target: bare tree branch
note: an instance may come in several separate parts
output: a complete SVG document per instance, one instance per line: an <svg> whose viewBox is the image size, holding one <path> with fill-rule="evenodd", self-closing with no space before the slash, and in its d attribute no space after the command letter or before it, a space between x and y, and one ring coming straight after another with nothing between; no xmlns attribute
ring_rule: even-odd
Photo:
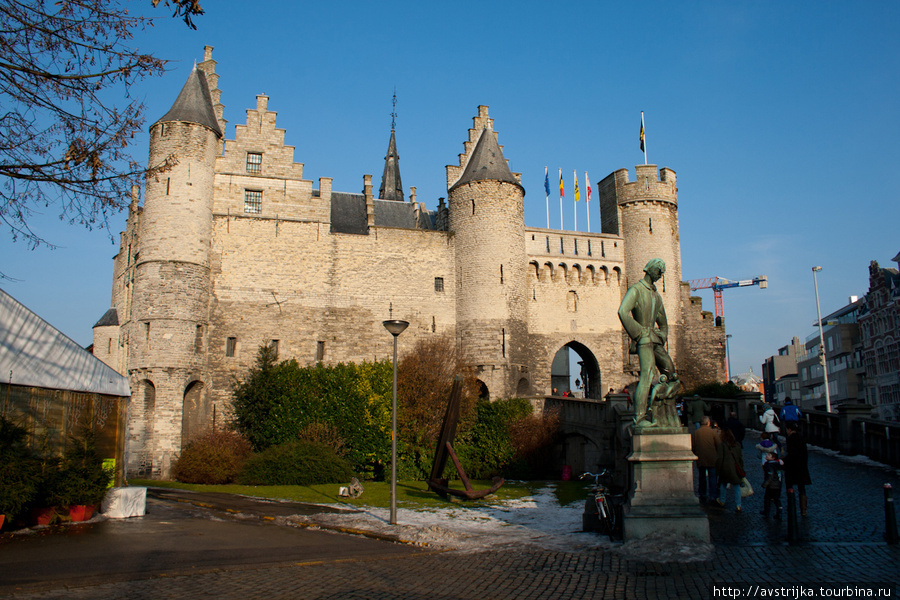
<svg viewBox="0 0 900 600"><path fill-rule="evenodd" d="M152 25L149 18L131 16L126 8L130 0L0 0L0 220L12 238L33 247L50 244L28 225L37 212L47 207L58 211L61 220L89 228L105 226L109 217L129 203L131 186L149 174L128 152L133 136L143 130L145 105L129 96L131 87L146 78L163 74L167 62L139 51L131 45L134 33ZM197 0L151 0L153 6L165 5L194 29L193 18L204 13ZM169 157L162 165L150 165L153 174L171 167L176 157Z"/></svg>

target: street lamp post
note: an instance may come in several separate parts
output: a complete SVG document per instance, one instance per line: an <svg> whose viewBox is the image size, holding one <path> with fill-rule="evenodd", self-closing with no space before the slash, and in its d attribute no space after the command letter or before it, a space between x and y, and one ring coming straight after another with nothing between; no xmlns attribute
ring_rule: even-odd
<svg viewBox="0 0 900 600"><path fill-rule="evenodd" d="M831 407L827 368L827 356L826 356L821 314L817 281L817 273L822 270L822 266L813 266L812 270L814 278L814 283L816 300L819 335L820 361L823 371L823 378L825 391L826 411L831 413Z"/></svg>
<svg viewBox="0 0 900 600"><path fill-rule="evenodd" d="M393 384L392 407L391 452L391 476L390 499L390 525L397 525L396 489L397 467L397 337L410 325L407 321L391 319L383 322L384 326L393 337Z"/></svg>
<svg viewBox="0 0 900 600"><path fill-rule="evenodd" d="M726 345L727 371L726 375L727 377L727 381L730 381L731 366L729 341L732 336L731 334L726 334Z"/></svg>

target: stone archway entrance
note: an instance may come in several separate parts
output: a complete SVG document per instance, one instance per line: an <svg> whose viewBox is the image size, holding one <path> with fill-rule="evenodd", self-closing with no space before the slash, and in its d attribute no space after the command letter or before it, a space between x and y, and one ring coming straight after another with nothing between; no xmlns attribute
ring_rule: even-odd
<svg viewBox="0 0 900 600"><path fill-rule="evenodd" d="M598 400L603 398L601 374L598 362L595 356L586 346L576 341L571 341L557 351L551 366L551 387L557 390L557 395L563 395L564 391L580 392L581 397Z"/></svg>

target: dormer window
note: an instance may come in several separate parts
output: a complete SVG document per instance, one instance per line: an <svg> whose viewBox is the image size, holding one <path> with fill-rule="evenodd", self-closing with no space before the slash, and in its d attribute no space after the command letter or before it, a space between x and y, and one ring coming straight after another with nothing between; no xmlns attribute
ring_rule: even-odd
<svg viewBox="0 0 900 600"><path fill-rule="evenodd" d="M246 168L248 173L255 174L261 173L262 157L262 153L248 152L247 157Z"/></svg>

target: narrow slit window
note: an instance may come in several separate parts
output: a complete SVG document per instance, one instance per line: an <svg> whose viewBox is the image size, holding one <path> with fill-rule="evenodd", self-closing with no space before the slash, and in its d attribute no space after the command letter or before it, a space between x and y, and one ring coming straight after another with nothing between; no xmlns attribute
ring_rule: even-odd
<svg viewBox="0 0 900 600"><path fill-rule="evenodd" d="M325 348L325 341L318 341L316 351L316 362L321 362L324 360Z"/></svg>
<svg viewBox="0 0 900 600"><path fill-rule="evenodd" d="M233 357L236 355L237 343L237 337L228 337L226 340L226 357Z"/></svg>

